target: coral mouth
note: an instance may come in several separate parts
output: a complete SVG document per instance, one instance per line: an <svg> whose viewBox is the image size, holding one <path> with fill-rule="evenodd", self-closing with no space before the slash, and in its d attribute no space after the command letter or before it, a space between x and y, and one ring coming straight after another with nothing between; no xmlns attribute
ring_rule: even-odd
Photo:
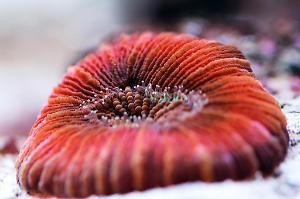
<svg viewBox="0 0 300 199"><path fill-rule="evenodd" d="M100 122L102 125L114 127L121 126L139 127L141 123L148 122L159 122L162 124L168 123L170 118L179 120L189 116L201 111L204 105L207 104L207 99L201 91L197 91L185 89L181 86L175 86L172 88L168 87L162 88L158 85L152 85L151 83L146 86L142 80L141 85L137 84L133 86L127 86L123 89L118 87L112 89L106 88L104 92L101 90L99 94L95 94L93 100L84 101L79 105L81 108L89 111L85 117L88 121Z"/></svg>

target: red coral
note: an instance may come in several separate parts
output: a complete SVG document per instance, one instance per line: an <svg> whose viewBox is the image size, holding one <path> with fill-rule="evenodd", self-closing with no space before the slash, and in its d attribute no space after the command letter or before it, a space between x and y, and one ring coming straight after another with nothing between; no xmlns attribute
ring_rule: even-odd
<svg viewBox="0 0 300 199"><path fill-rule="evenodd" d="M275 99L263 89L260 83L255 79L248 62L237 48L221 44L214 41L202 40L186 35L167 33L148 33L124 35L111 44L104 45L96 52L89 55L69 70L62 83L54 89L34 126L19 156L17 163L17 178L21 187L32 193L40 193L68 197L81 197L93 194L103 194L122 193L190 181L220 181L226 179L242 180L251 177L259 170L265 175L270 174L286 155L288 139L285 119Z"/></svg>
<svg viewBox="0 0 300 199"><path fill-rule="evenodd" d="M17 146L16 139L14 136L7 136L5 137L0 137L1 141L0 150L0 155L3 154L17 154L19 151Z"/></svg>

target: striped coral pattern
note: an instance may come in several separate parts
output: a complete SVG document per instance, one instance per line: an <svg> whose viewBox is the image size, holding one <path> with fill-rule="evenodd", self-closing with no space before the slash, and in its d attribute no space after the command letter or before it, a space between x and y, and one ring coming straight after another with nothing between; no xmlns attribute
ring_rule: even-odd
<svg viewBox="0 0 300 199"><path fill-rule="evenodd" d="M146 32L129 35L124 34L110 43L105 44L70 68L60 84L54 88L34 125L19 155L16 165L18 184L32 194L42 194L63 197L85 197L93 194L106 195L146 189L193 181L215 182L227 179L240 180L252 178L257 171L265 175L270 175L284 158L287 152L288 138L285 118L277 102L262 86L252 72L250 64L236 47L183 34ZM201 107L184 105L183 101L159 106L157 100L152 95L148 98L140 95L138 89L134 90L133 85L157 85L162 89L180 86L187 92L192 91L205 96L206 101ZM140 114L143 109L145 115L129 120L130 125L116 116L128 109L128 114ZM154 116L161 107L165 107L159 119L150 118L149 110ZM114 123L118 120L118 126L108 125L103 119ZM101 96L105 96L99 106L95 103ZM121 88L118 94L110 92L117 87ZM128 93L122 92L128 86ZM130 109L130 102L135 109ZM109 108L112 103L116 108ZM142 93L146 96L146 88ZM154 108L155 102L158 108Z"/></svg>

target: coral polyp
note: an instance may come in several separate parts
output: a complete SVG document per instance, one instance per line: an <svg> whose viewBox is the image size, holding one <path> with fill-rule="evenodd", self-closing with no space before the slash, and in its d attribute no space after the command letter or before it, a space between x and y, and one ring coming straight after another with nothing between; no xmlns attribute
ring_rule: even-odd
<svg viewBox="0 0 300 199"><path fill-rule="evenodd" d="M183 34L147 32L129 35L124 34L110 43L102 45L99 49L84 58L74 66L70 67L62 82L53 90L31 130L30 134L19 155L16 165L18 184L32 194L43 194L64 197L85 197L93 194L104 195L141 190L186 182L197 181L213 182L227 179L240 180L252 178L258 172L268 176L282 162L287 152L288 138L285 118L276 101L262 86L252 72L250 64L236 47Z"/></svg>
<svg viewBox="0 0 300 199"><path fill-rule="evenodd" d="M106 88L104 92L100 92L102 95L95 94L93 100L84 101L79 105L84 109L89 111L89 114L85 116L87 120L98 122L105 126L116 127L119 125L124 126L138 126L145 123L162 121L168 115L167 112L171 112L175 109L175 113L178 112L178 107L181 107L182 111L177 115L177 119L183 118L184 116L191 115L193 110L198 110L205 105L206 101L205 96L198 92L183 90L181 86L176 86L172 89L168 87L163 90L157 84L153 90L151 83L145 87L143 80L141 85L137 85L132 88L128 86L123 89L117 87L113 89ZM187 112L189 114L183 114ZM167 123L164 124L166 127Z"/></svg>

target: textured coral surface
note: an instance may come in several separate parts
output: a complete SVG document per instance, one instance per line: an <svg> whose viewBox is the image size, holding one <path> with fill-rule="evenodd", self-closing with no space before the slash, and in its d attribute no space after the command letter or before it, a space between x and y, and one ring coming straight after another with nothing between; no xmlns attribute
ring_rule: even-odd
<svg viewBox="0 0 300 199"><path fill-rule="evenodd" d="M300 199L300 173L299 169L300 159L300 127L299 123L300 117L300 97L292 100L290 97L278 100L283 104L289 104L283 110L287 118L288 130L291 140L287 157L277 170L275 175L271 176L268 178L261 178L259 175L253 180L241 182L233 182L229 180L219 183L205 183L201 182L187 183L171 186L168 188L156 188L141 192L133 192L126 194L118 195L120 194L104 197L91 196L90 199L153 199L151 198L162 199L166 198L173 199L181 199L185 198L192 199L198 199L200 195L202 199L217 199L222 198L226 199L239 198L242 194L244 199L259 199L263 198L268 199ZM25 191L21 191L16 181L14 164L16 157L15 155L4 155L0 157L0 192L1 198L7 199L14 198L30 199L37 198L27 195ZM276 77L275 81L276 89L279 90L279 96L289 90L287 86L287 80L279 80ZM0 143L2 143L2 139L0 139Z"/></svg>
<svg viewBox="0 0 300 199"><path fill-rule="evenodd" d="M284 158L287 151L288 137L285 118L274 98L264 90L262 86L255 78L248 62L236 47L221 44L215 41L201 40L191 36L168 33L142 33L144 34L123 35L111 44L102 45L95 53L89 55L69 70L61 84L53 90L46 105L34 125L17 161L17 179L22 188L32 193L40 193L61 196L87 196L93 194L104 194L121 193L161 186L165 186L190 181L221 181L225 179L237 180L250 178L258 171L265 175L272 173L275 168Z"/></svg>

